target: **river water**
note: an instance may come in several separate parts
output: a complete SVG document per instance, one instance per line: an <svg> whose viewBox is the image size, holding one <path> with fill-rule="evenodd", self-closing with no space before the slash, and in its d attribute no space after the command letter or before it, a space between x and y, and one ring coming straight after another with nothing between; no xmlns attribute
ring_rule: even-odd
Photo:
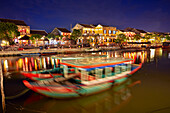
<svg viewBox="0 0 170 113"><path fill-rule="evenodd" d="M147 51L141 51L135 52L131 50L129 51L111 51L107 52L89 53L92 54L108 55L108 57L120 57L133 58L139 55L142 59L143 64L142 68L132 75L128 80L121 84L117 85L110 89L104 92L90 96L73 99L65 100L59 100L46 97L38 94L30 90L27 92L27 88L23 85L22 80L29 79L20 74L20 71L29 71L36 70L53 68L54 65L51 59L51 56L19 57L9 57L3 58L2 63L4 78L4 87L6 99L6 113L170 113L170 77L170 50L163 50L160 48L157 49L151 49Z"/></svg>

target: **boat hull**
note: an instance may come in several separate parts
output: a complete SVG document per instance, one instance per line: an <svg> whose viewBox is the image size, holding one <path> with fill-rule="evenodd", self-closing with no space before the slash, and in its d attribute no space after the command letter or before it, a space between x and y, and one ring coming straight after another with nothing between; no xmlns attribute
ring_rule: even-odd
<svg viewBox="0 0 170 113"><path fill-rule="evenodd" d="M106 90L112 87L113 85L114 84L110 82L102 84L95 85L89 86L82 86L76 87L78 86L73 87L53 86L45 87L47 86L37 86L32 84L27 81L23 81L23 82L25 85L26 86L32 90L48 97L50 97L58 99L75 98L81 97L82 96L86 96L98 93Z"/></svg>
<svg viewBox="0 0 170 113"><path fill-rule="evenodd" d="M77 98L78 97L86 96L98 93L106 90L114 86L114 84L120 84L127 80L128 77L135 72L141 68L142 64L140 64L133 67L131 72L125 75L121 76L115 77L115 79L107 81L97 84L89 85L79 84L67 85L63 85L59 84L55 85L47 84L49 85L43 84L37 84L38 82L29 82L25 80L23 82L25 86L34 91L41 94L46 96L49 97L59 99ZM47 80L42 80L43 83L44 82L48 83L52 81L54 79L49 79Z"/></svg>

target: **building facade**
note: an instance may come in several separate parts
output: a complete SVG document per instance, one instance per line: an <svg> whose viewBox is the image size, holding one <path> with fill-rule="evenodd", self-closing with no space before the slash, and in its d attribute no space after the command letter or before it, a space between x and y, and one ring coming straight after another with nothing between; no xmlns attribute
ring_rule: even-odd
<svg viewBox="0 0 170 113"><path fill-rule="evenodd" d="M53 44L55 45L56 44L66 45L65 44L69 45L70 43L69 38L70 40L71 32L65 28L56 28L58 27L54 28L54 30L49 34L55 34L53 35L58 36L58 39L57 40L53 40Z"/></svg>
<svg viewBox="0 0 170 113"><path fill-rule="evenodd" d="M82 35L83 36L79 37L78 44L81 43L85 42L85 40L88 40L93 47L96 43L98 44L105 45L110 45L114 43L114 39L116 38L116 27L109 26L105 25L97 24L99 25L95 25L89 24L91 25L86 24L82 24L78 23L72 28L72 30L77 29L79 29L81 31Z"/></svg>

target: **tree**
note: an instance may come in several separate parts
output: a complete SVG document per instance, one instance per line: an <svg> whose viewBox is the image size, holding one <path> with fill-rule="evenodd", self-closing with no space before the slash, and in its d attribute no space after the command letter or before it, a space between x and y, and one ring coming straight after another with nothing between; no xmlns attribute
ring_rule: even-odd
<svg viewBox="0 0 170 113"><path fill-rule="evenodd" d="M97 47L98 47L98 38L100 35L99 34L95 34L94 37L94 41L92 42L95 42L94 46Z"/></svg>
<svg viewBox="0 0 170 113"><path fill-rule="evenodd" d="M78 37L82 36L82 34L80 30L78 29L74 29L70 37L70 38L73 44L73 40L75 44L76 40L77 42Z"/></svg>
<svg viewBox="0 0 170 113"><path fill-rule="evenodd" d="M140 40L142 38L140 34L136 34L135 36L134 34L134 39L136 40Z"/></svg>
<svg viewBox="0 0 170 113"><path fill-rule="evenodd" d="M158 34L152 34L151 37L151 38L155 39L152 41L155 43L157 43L161 41L160 35Z"/></svg>
<svg viewBox="0 0 170 113"><path fill-rule="evenodd" d="M167 35L164 37L168 40L170 40L170 36L168 35Z"/></svg>
<svg viewBox="0 0 170 113"><path fill-rule="evenodd" d="M152 34L147 33L144 37L144 39L148 40L147 41L152 38Z"/></svg>
<svg viewBox="0 0 170 113"><path fill-rule="evenodd" d="M162 40L166 37L164 35L160 35L161 42L162 41L164 41Z"/></svg>
<svg viewBox="0 0 170 113"><path fill-rule="evenodd" d="M119 44L118 45L122 48L123 45L122 45L126 40L126 36L123 34L119 34L117 35L117 39L114 41Z"/></svg>
<svg viewBox="0 0 170 113"><path fill-rule="evenodd" d="M38 43L37 42L39 38L40 40L42 36L39 34L34 34L28 39L32 40L32 43L36 43L34 42L36 41L38 47Z"/></svg>
<svg viewBox="0 0 170 113"><path fill-rule="evenodd" d="M15 24L11 23L6 22L8 23L0 22L0 38L1 40L5 40L9 42L10 45L13 44L13 40L15 37L20 35L19 31L18 33L18 28Z"/></svg>
<svg viewBox="0 0 170 113"><path fill-rule="evenodd" d="M61 36L57 35L55 36L56 40L59 40L59 37Z"/></svg>
<svg viewBox="0 0 170 113"><path fill-rule="evenodd" d="M48 34L46 37L49 39L55 39L57 37L53 34Z"/></svg>
<svg viewBox="0 0 170 113"><path fill-rule="evenodd" d="M49 34L45 37L51 40L51 42L49 43L54 44L53 42L56 38L56 35L52 34Z"/></svg>

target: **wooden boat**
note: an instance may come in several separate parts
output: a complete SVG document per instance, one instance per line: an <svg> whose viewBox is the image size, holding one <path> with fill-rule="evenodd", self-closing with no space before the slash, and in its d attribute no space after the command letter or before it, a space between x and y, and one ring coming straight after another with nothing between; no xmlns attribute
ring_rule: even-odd
<svg viewBox="0 0 170 113"><path fill-rule="evenodd" d="M76 68L75 73L74 73L70 75L68 73L68 69L67 71L65 67L64 73L64 77L54 78L49 79L47 80L43 80L35 82L29 82L25 80L23 82L27 87L36 92L49 97L61 99L64 98L72 98L90 95L96 93L101 92L110 88L116 83L117 84L121 83L127 79L130 74L132 74L141 68L142 64L132 64L134 60L130 59L116 58L98 57L100 58L88 58L62 61L61 64L66 67L71 66Z"/></svg>
<svg viewBox="0 0 170 113"><path fill-rule="evenodd" d="M106 57L106 55L102 55L98 56L94 55L89 56L89 55L82 56L80 55L76 55L76 57L75 59L75 55L61 55L59 56L54 56L51 58L55 59L54 62L55 60L54 64L54 68L52 69L43 70L35 71L21 71L20 73L25 76L31 79L32 80L36 81L37 80L47 79L49 78L58 77L62 76L64 72L63 71L65 67L61 65L60 61L61 62L65 60L72 60L79 59L83 59L87 57L89 58L94 57L92 58L99 57ZM66 67L68 71L68 73L75 73L75 68L70 66L71 67Z"/></svg>
<svg viewBox="0 0 170 113"><path fill-rule="evenodd" d="M46 103L47 99L45 96L37 95L36 93L32 93L29 98L28 97L24 103L25 107L33 106L38 104L40 106L48 106L45 111L50 111L48 110L60 112L70 112L69 110L73 108L76 108L73 110L77 110L77 108L83 109L84 110L89 111L93 108L95 108L95 110L93 110L93 113L95 113L99 111L99 110L102 112L113 112L117 111L122 108L122 106L126 105L132 97L131 87L135 85L137 81L133 82L129 77L125 82L119 85L114 85L114 87L110 89L106 92L104 92L94 95L72 100L63 103L60 101L55 101L55 104L53 99L48 100L48 104L47 101ZM50 103L50 107L49 105Z"/></svg>

